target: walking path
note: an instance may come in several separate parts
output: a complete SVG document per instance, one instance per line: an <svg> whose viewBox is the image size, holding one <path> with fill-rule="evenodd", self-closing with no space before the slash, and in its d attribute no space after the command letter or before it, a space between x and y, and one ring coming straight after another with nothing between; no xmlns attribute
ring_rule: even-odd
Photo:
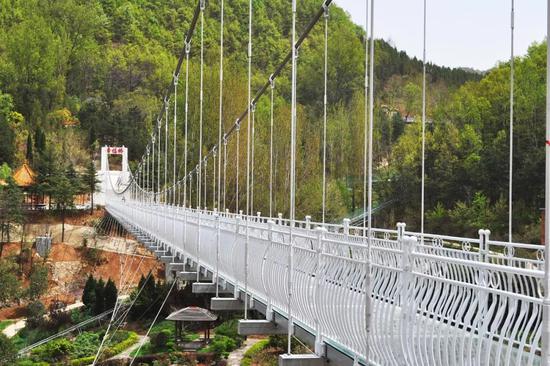
<svg viewBox="0 0 550 366"><path fill-rule="evenodd" d="M141 343L145 345L149 340L149 336L140 335L138 341L134 344L122 352L117 355L114 356L110 359L122 359L131 358L131 356L130 356L133 351L137 350Z"/></svg>
<svg viewBox="0 0 550 366"><path fill-rule="evenodd" d="M248 337L242 346L242 347L230 353L227 360L227 366L240 366L240 365L245 353L254 345L260 341L264 339L262 338L254 338Z"/></svg>
<svg viewBox="0 0 550 366"><path fill-rule="evenodd" d="M26 323L26 318L16 321L15 323L11 324L1 332L9 338L10 338L14 337L19 331L25 327ZM83 306L85 305L81 302L76 302L76 303L66 306L66 307L65 311L69 311Z"/></svg>

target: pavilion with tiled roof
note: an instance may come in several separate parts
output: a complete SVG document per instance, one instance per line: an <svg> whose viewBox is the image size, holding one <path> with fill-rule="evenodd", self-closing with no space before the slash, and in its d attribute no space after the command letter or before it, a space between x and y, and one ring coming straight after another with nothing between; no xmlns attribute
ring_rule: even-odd
<svg viewBox="0 0 550 366"><path fill-rule="evenodd" d="M19 187L23 188L27 188L35 184L35 180L37 175L31 167L25 162L17 169L15 171L12 175L15 182Z"/></svg>
<svg viewBox="0 0 550 366"><path fill-rule="evenodd" d="M218 319L218 315L214 314L208 310L200 307L191 306L176 311L171 313L165 320L175 321L175 328L176 332L175 336L177 341L182 339L183 334L184 322L188 322L194 323L198 322L203 323L207 323L204 332L204 341L208 342L210 335L210 324L214 322Z"/></svg>

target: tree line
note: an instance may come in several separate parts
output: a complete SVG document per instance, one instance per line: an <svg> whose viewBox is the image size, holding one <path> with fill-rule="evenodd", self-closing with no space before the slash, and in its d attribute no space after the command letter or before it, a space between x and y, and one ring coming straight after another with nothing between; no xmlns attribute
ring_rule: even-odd
<svg viewBox="0 0 550 366"><path fill-rule="evenodd" d="M154 129L161 96L169 83L196 2L142 1L119 2L104 0L93 3L76 0L20 2L5 0L0 13L0 91L0 137L0 160L12 165L25 159L25 141L33 140L33 161L44 181L41 187L46 195L52 170L62 165L48 166L51 161L64 161L63 176L71 176L71 170L84 171L90 158L89 147L94 143L129 146L131 167L135 168ZM508 64L503 63L486 73L427 64L427 106L428 113L426 229L461 235L474 235L479 227L490 227L496 238L506 238L507 160ZM397 221L406 221L410 230L419 229L421 72L423 63L382 40L375 40L375 83L374 153L375 161L374 206L391 201L395 202L377 214L375 225L393 227ZM331 6L329 24L327 150L327 220L337 222L362 210L363 185L362 180L364 119L364 33L339 6ZM543 115L543 45L534 45L526 56L518 59L515 153L514 233L524 241L535 241L542 193L540 135ZM322 71L324 28L318 24L301 47L298 68L297 216L311 215L318 221L321 215L323 80ZM198 146L199 92L199 42L192 39L189 86L189 133L183 135L183 75L179 82L177 143L179 177L183 176L183 151L186 138L189 150L188 167L195 167L200 148L205 153L217 143L219 60L219 3L210 1L206 9L204 142ZM235 0L226 9L223 123L226 131L247 105L246 86L247 1ZM253 91L262 85L289 49L289 6L285 1L254 2ZM286 68L276 83L274 103L274 212L288 213L290 122L290 69ZM254 210L268 214L270 99L262 98L256 108ZM235 138L228 144L226 207L232 210L244 207L244 190L236 197L236 181L245 182L247 128L241 128L238 158ZM320 5L317 0L306 0L299 3L298 29L302 30ZM205 174L210 194L214 165L209 163ZM194 186L189 203L196 207L196 190ZM172 142L170 138L167 161L172 161ZM208 194L205 206L213 207L212 195ZM174 115L172 99L169 114Z"/></svg>

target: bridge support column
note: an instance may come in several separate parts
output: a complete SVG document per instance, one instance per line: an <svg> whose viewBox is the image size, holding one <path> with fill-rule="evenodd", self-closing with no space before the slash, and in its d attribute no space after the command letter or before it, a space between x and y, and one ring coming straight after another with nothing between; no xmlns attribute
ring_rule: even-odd
<svg viewBox="0 0 550 366"><path fill-rule="evenodd" d="M192 284L192 292L196 294L215 294L216 292L216 283L202 283L196 282ZM231 293L231 291L227 291L227 290L220 287L219 289L219 293Z"/></svg>
<svg viewBox="0 0 550 366"><path fill-rule="evenodd" d="M236 298L225 298L215 297L211 299L210 309L214 311L240 311L244 309L244 303Z"/></svg>
<svg viewBox="0 0 550 366"><path fill-rule="evenodd" d="M289 354L284 354L279 356L278 365L281 366L319 366L324 365L327 363L325 359L315 354L295 354L287 355Z"/></svg>
<svg viewBox="0 0 550 366"><path fill-rule="evenodd" d="M177 274L184 269L184 265L185 266L183 262L175 262L179 259L172 257L170 257L172 261L168 263L166 263L165 268L165 275L166 279L173 280L176 278L178 278Z"/></svg>
<svg viewBox="0 0 550 366"><path fill-rule="evenodd" d="M262 320L239 320L238 327L238 334L243 336L258 335L283 335L287 334L288 330L286 321L280 324L274 321Z"/></svg>

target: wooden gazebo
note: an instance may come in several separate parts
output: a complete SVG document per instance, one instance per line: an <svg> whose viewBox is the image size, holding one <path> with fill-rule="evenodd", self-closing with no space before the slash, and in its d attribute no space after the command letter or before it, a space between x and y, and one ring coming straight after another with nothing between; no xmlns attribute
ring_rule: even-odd
<svg viewBox="0 0 550 366"><path fill-rule="evenodd" d="M175 321L175 341L182 340L184 325L185 322L192 323L207 323L204 332L204 339L206 343L210 337L210 324L218 319L218 315L214 314L208 310L203 308L191 306L176 311L170 314L165 320Z"/></svg>

